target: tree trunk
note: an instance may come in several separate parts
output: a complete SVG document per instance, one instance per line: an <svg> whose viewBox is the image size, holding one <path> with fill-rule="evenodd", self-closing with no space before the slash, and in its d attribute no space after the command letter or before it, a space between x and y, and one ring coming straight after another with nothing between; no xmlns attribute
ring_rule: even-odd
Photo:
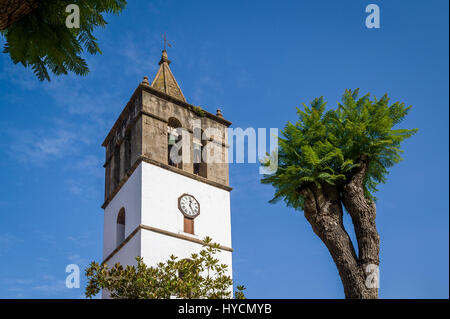
<svg viewBox="0 0 450 319"><path fill-rule="evenodd" d="M352 219L359 249L358 256L358 263L364 275L369 287L374 288L367 288L365 294L367 298L378 298L378 277L379 255L379 243L380 243L375 221L376 215L376 207L374 201L368 198L364 194L364 190L363 185L365 176L369 165L367 157L363 156L360 161L360 166L356 168L349 181L343 187L341 192L342 200L345 208L348 212Z"/></svg>
<svg viewBox="0 0 450 319"><path fill-rule="evenodd" d="M305 217L311 225L315 233L324 243L328 249L337 267L340 277L342 281L346 298L358 299L365 298L370 298L365 285L365 276L363 270L359 265L353 245L350 238L343 225L343 211L340 197L340 193L337 187L326 184L320 188L312 186L298 190L304 199L304 211Z"/></svg>
<svg viewBox="0 0 450 319"><path fill-rule="evenodd" d="M0 0L0 31L8 28L15 22L35 9L38 5L38 0Z"/></svg>

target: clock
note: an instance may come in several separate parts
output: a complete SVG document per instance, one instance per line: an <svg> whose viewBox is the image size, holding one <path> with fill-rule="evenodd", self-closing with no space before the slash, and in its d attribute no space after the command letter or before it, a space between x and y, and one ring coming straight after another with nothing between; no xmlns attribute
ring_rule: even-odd
<svg viewBox="0 0 450 319"><path fill-rule="evenodd" d="M178 207L182 214L188 218L192 219L196 217L200 214L200 205L198 201L196 200L194 196L187 194L182 194L178 199Z"/></svg>

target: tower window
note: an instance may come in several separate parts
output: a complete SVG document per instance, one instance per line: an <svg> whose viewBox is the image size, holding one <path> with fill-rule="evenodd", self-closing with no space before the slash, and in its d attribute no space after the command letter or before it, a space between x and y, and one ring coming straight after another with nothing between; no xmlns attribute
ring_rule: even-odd
<svg viewBox="0 0 450 319"><path fill-rule="evenodd" d="M124 154L125 160L124 158L125 164L124 162L124 167L125 175L131 167L131 134L132 133L128 132L125 137L124 144L125 142L125 150Z"/></svg>
<svg viewBox="0 0 450 319"><path fill-rule="evenodd" d="M120 147L118 146L116 146L114 152L114 165L113 178L113 182L114 188L119 184L120 178Z"/></svg>
<svg viewBox="0 0 450 319"><path fill-rule="evenodd" d="M182 169L183 168L182 157L182 150L177 143L181 141L182 136L181 127L181 123L176 119L172 117L168 122L168 164L175 167ZM178 158L172 157L170 153L178 154Z"/></svg>
<svg viewBox="0 0 450 319"><path fill-rule="evenodd" d="M206 145L206 140L202 140L201 138L203 134L203 130L202 132L199 128L194 128L193 148L194 156L194 162L193 173L195 174L206 178L207 176L207 164L202 154L205 149Z"/></svg>
<svg viewBox="0 0 450 319"><path fill-rule="evenodd" d="M117 217L116 234L116 247L117 247L124 241L125 237L125 209L122 207L119 212Z"/></svg>

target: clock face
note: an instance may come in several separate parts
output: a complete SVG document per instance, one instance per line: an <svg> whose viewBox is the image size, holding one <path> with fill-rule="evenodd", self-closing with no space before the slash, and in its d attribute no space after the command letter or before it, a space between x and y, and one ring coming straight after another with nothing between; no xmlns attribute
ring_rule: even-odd
<svg viewBox="0 0 450 319"><path fill-rule="evenodd" d="M199 215L200 211L200 205L198 201L192 195L186 194L184 194L178 198L178 206L180 210L186 217L193 218Z"/></svg>

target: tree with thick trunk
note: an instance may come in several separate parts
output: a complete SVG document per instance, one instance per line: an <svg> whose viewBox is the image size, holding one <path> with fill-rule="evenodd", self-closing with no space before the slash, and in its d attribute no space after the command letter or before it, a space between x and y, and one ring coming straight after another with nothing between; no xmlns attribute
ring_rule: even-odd
<svg viewBox="0 0 450 319"><path fill-rule="evenodd" d="M363 188L364 179L367 173L368 164L367 159L360 161L360 165L355 171L348 182L343 185L341 194L344 207L348 211L353 223L358 246L358 264L366 275L368 275L367 267L370 265L376 265L378 268L379 262L380 241L376 226L376 206L374 202L371 198L367 198L364 194ZM378 298L378 288L372 288L367 291L368 298Z"/></svg>
<svg viewBox="0 0 450 319"><path fill-rule="evenodd" d="M4 30L11 26L11 25L22 17L28 14L36 8L38 4L38 0L0 0L0 30Z"/></svg>
<svg viewBox="0 0 450 319"><path fill-rule="evenodd" d="M324 243L329 251L336 265L343 284L345 295L349 298L366 298L364 283L365 279L358 263L357 257L351 240L343 225L343 209L339 197L339 192L335 186L325 185L320 188L313 186L307 188L299 191L304 199L304 213L305 217L311 225L314 232Z"/></svg>
<svg viewBox="0 0 450 319"><path fill-rule="evenodd" d="M276 171L264 176L262 183L273 185L276 191L271 203L283 199L287 205L303 211L306 219L314 232L322 241L328 249L335 264L342 282L346 298L359 299L371 299L378 298L378 274L380 241L376 226L376 209L374 193L378 184L385 181L387 169L401 160L399 147L401 142L414 134L417 130L393 129L407 114L410 108L398 102L388 106L389 98L385 95L379 100L370 101L369 94L358 98L359 91L346 90L342 99L343 103L338 105L337 109L325 112L325 103L322 97L315 99L308 108L305 104L303 110L297 109L299 120L294 124L288 122L279 139L279 151L267 157L263 165L269 167L279 167ZM357 254L343 223L344 209L350 216L354 226L358 250Z"/></svg>

